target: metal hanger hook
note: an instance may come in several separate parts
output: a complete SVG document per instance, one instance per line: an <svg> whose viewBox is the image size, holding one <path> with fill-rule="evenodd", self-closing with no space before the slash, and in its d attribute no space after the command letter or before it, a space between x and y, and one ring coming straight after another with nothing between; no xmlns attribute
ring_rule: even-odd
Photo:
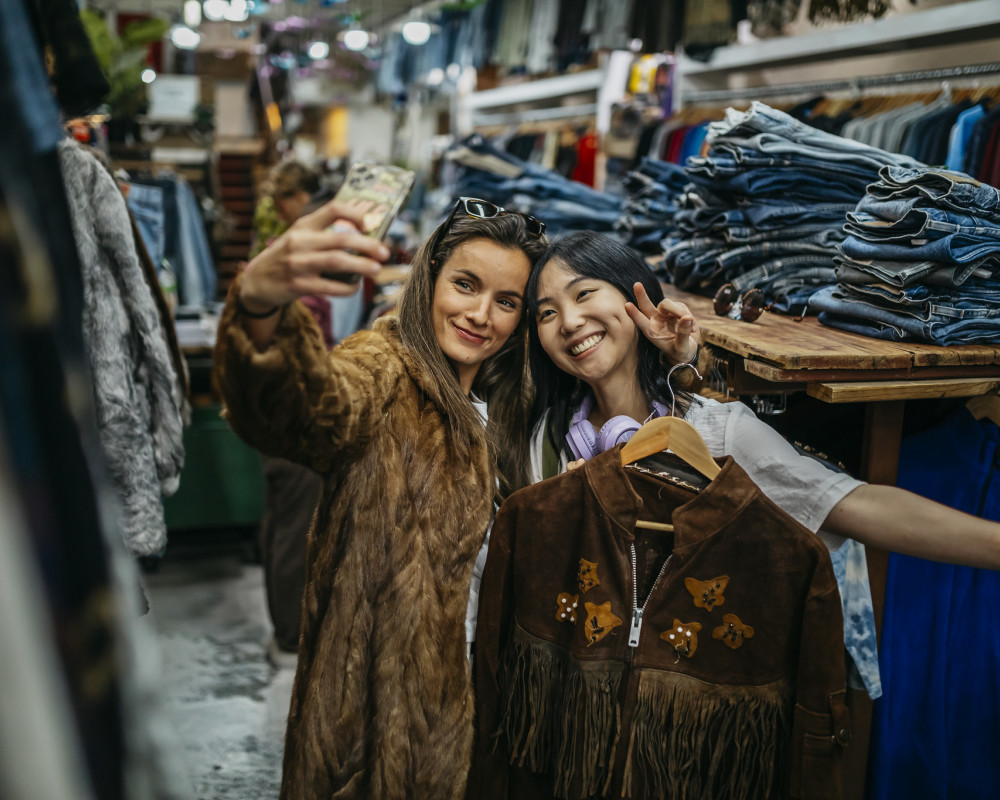
<svg viewBox="0 0 1000 800"><path fill-rule="evenodd" d="M701 374L693 363L685 363L675 365L668 371L667 378L667 387L671 397L671 410L670 415L675 416L676 395L672 386L671 381L674 372L679 369L686 368L692 369L695 373L699 380L703 380Z"/></svg>

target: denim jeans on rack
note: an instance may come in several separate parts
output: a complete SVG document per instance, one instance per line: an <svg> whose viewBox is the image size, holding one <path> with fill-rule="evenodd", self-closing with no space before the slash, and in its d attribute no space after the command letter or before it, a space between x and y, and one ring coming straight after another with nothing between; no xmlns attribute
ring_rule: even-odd
<svg viewBox="0 0 1000 800"><path fill-rule="evenodd" d="M864 186L876 179L881 165L874 166L868 163L858 164L851 162L795 153L780 156L768 154L735 143L721 142L712 147L707 156L689 159L687 167L689 172L695 169L702 170L713 176L730 176L753 170L782 170L797 169L811 174L826 175L833 174L843 181Z"/></svg>
<svg viewBox="0 0 1000 800"><path fill-rule="evenodd" d="M981 183L968 175L939 169L908 169L901 167L888 166L879 171L880 180L869 187L867 192L874 198L884 200L918 197L933 201L935 205L973 216L985 216L1000 221L1000 189Z"/></svg>
<svg viewBox="0 0 1000 800"><path fill-rule="evenodd" d="M1000 341L1000 290L992 302L984 300L942 296L918 304L915 299L904 303L891 294L879 291L878 287L837 286L819 290L809 301L810 310L820 311L820 321L838 327L893 341L911 338L943 346L959 344L982 344Z"/></svg>
<svg viewBox="0 0 1000 800"><path fill-rule="evenodd" d="M682 191L688 182L687 174L682 166L668 162L661 161L644 157L637 169L630 172L623 178L623 186L630 194L648 183L653 182L675 193Z"/></svg>
<svg viewBox="0 0 1000 800"><path fill-rule="evenodd" d="M727 244L720 246L716 240L708 240L712 243L707 246L698 239L676 242L665 249L666 267L678 288L696 291L705 291L715 288L772 259L810 255L824 256L832 262L834 249L824 245L807 241L777 242L764 242L734 247Z"/></svg>
<svg viewBox="0 0 1000 800"><path fill-rule="evenodd" d="M771 260L733 278L732 283L740 293L756 287L761 290L774 310L781 313L798 313L803 312L811 295L820 288L836 284L835 272L832 260L828 255L806 254Z"/></svg>
<svg viewBox="0 0 1000 800"><path fill-rule="evenodd" d="M165 222L164 193L162 187L140 184L131 184L127 200L127 204L134 217L142 239L153 265L159 268L163 261L165 250Z"/></svg>
<svg viewBox="0 0 1000 800"><path fill-rule="evenodd" d="M794 152L839 160L844 157L852 158L858 163L869 163L876 167L889 164L912 168L919 168L924 166L910 157L889 152L818 130L760 102L754 101L747 112L739 112L731 109L727 111L724 120L710 123L708 138L710 142L720 139L727 141L740 141L765 152Z"/></svg>
<svg viewBox="0 0 1000 800"><path fill-rule="evenodd" d="M975 239L1000 241L1000 221L938 208L913 208L896 221L886 220L863 211L848 213L845 228L849 233L872 242L907 242L915 238L926 239L938 239L956 233Z"/></svg>
<svg viewBox="0 0 1000 800"><path fill-rule="evenodd" d="M865 190L864 183L839 181L835 173L812 173L797 169L781 170L754 170L730 176L707 177L694 170L689 171L692 182L700 186L704 185L716 192L727 192L750 198L782 198L809 203L815 201L851 203L858 203Z"/></svg>
<svg viewBox="0 0 1000 800"><path fill-rule="evenodd" d="M938 239L915 239L909 240L915 244L905 245L893 242L871 241L849 234L840 245L843 254L853 259L862 260L876 259L905 261L905 260L937 262L942 265L975 263L989 259L1000 260L1000 238L986 238L960 233L950 233Z"/></svg>
<svg viewBox="0 0 1000 800"><path fill-rule="evenodd" d="M953 265L943 266L928 262L880 262L873 268L871 263L856 262L839 255L835 257L838 282L850 284L864 284L878 282L897 287L902 287L920 283L935 286L960 286L969 280L984 279L995 280L994 275L1000 275L1000 266L993 267L977 266L970 271L968 265Z"/></svg>

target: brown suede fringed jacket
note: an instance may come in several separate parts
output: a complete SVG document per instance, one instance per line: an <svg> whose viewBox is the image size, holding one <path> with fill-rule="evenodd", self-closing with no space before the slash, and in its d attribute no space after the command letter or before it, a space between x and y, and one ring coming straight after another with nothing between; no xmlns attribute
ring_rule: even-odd
<svg viewBox="0 0 1000 800"><path fill-rule="evenodd" d="M462 798L471 754L473 702L464 627L472 567L490 519L493 483L484 437L473 443L471 456L457 457L442 415L439 391L400 342L394 317L381 320L374 331L359 331L328 353L310 313L298 302L285 308L275 339L265 352L256 352L230 300L222 315L216 352L216 376L234 431L262 452L302 463L324 476L324 488L308 540L308 568L297 669L287 727L281 796L283 800Z"/></svg>
<svg viewBox="0 0 1000 800"><path fill-rule="evenodd" d="M719 461L723 471L698 493L659 476L621 465L618 447L592 459L583 467L515 492L500 509L493 528L480 596L476 664L478 717L476 750L468 798L660 798L734 800L769 798L840 798L840 760L848 734L841 604L828 552L817 538L766 498L731 457ZM635 529L637 519L674 523L673 533Z"/></svg>

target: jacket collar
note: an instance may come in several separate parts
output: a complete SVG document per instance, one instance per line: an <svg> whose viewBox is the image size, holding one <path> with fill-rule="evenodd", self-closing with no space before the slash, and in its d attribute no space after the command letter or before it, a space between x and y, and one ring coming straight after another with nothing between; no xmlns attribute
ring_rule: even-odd
<svg viewBox="0 0 1000 800"><path fill-rule="evenodd" d="M673 512L672 517L675 540L674 551L697 544L720 530L734 519L747 504L759 494L759 489L731 457L717 459L722 471L710 484ZM589 490L608 516L612 529L629 541L634 538L635 522L640 518L656 518L656 508L645 509L643 500L632 487L628 472L621 462L620 445L586 462L581 468L584 472Z"/></svg>

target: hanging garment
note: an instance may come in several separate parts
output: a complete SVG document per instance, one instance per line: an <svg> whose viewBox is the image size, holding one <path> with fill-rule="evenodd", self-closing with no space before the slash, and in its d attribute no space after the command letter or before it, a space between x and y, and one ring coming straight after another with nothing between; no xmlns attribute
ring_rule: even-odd
<svg viewBox="0 0 1000 800"><path fill-rule="evenodd" d="M943 800L1000 797L1000 770L995 755L1000 736L1000 633L993 619L1000 604L1000 572L935 562L890 553L879 659L885 679L885 694L874 706L868 796L874 800ZM1000 522L1000 491L996 488L1000 466L1000 429L987 419L977 420L962 405L935 427L904 439L901 450L897 485L960 510Z"/></svg>
<svg viewBox="0 0 1000 800"><path fill-rule="evenodd" d="M184 456L182 436L183 401L158 312L141 269L125 201L111 175L97 161L74 142L66 140L60 145L59 153L84 280L84 336L95 388L95 399L101 443L112 479L123 507L125 540L132 551L140 556L160 553L167 542L161 495L172 495L177 489Z"/></svg>
<svg viewBox="0 0 1000 800"><path fill-rule="evenodd" d="M700 797L705 798L840 798L840 760L848 735L842 622L839 593L825 546L766 498L731 457L723 461L720 475L697 494L658 475L622 467L618 447L591 459L584 466L514 493L497 513L481 590L476 661L478 730L470 796L484 798ZM673 521L673 534L636 530L637 519Z"/></svg>

